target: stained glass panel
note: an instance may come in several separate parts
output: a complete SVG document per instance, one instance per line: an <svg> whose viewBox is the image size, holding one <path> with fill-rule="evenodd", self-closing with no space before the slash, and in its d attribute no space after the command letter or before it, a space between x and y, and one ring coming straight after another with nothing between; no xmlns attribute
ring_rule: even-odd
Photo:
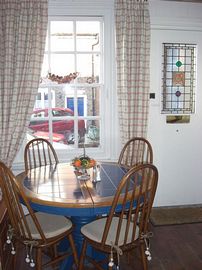
<svg viewBox="0 0 202 270"><path fill-rule="evenodd" d="M195 112L195 82L196 60L196 44L167 43L163 43L163 80L162 103L162 113L169 114L191 114Z"/></svg>

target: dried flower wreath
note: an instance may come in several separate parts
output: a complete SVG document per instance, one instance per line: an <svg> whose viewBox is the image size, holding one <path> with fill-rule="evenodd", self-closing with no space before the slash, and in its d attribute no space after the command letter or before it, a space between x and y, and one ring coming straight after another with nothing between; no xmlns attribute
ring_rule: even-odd
<svg viewBox="0 0 202 270"><path fill-rule="evenodd" d="M75 73L71 73L68 75L64 76L60 76L50 73L48 73L48 79L50 79L50 80L58 83L59 84L65 83L69 83L73 80L76 79L79 73L77 72L73 72Z"/></svg>

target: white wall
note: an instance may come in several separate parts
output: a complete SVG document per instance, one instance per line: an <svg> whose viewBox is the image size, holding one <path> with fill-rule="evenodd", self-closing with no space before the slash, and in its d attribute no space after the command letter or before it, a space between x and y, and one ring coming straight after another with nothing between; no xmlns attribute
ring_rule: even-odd
<svg viewBox="0 0 202 270"><path fill-rule="evenodd" d="M202 4L161 1L150 1L150 2L150 11L152 31L151 32L151 87L150 92L156 93L156 99L150 101L150 111L148 137L152 144L154 151L154 162L159 170L159 182L155 202L155 206L181 205L190 204L202 204L202 75ZM191 43L197 44L197 75L196 98L196 113L191 115L190 124L166 124L166 116L161 113L162 58L162 42L168 42Z"/></svg>

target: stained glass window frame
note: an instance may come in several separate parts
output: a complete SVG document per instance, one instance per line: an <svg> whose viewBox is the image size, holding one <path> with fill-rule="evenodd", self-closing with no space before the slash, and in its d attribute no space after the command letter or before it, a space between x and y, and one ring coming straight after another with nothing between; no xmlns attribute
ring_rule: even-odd
<svg viewBox="0 0 202 270"><path fill-rule="evenodd" d="M196 44L174 43L163 43L163 52L162 59L163 57L162 80L162 107L161 114L174 114L178 115L183 114L195 114L195 97L196 75Z"/></svg>

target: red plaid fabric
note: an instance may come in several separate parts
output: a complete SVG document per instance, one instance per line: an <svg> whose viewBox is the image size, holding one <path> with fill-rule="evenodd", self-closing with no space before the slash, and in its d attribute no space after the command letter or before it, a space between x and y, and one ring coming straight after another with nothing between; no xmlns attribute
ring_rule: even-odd
<svg viewBox="0 0 202 270"><path fill-rule="evenodd" d="M0 159L10 167L22 143L30 118L31 113L33 109L36 95L39 83L41 68L44 52L48 18L48 0L8 0L1 1L0 16L0 106L1 110L0 117Z"/></svg>
<svg viewBox="0 0 202 270"><path fill-rule="evenodd" d="M148 117L149 99L149 75L150 71L149 67L150 59L150 19L148 2L144 0L116 0L115 3L116 37L116 41L117 73L117 82L118 104L120 128L121 139L123 144L131 138L135 136L140 137L146 137Z"/></svg>

